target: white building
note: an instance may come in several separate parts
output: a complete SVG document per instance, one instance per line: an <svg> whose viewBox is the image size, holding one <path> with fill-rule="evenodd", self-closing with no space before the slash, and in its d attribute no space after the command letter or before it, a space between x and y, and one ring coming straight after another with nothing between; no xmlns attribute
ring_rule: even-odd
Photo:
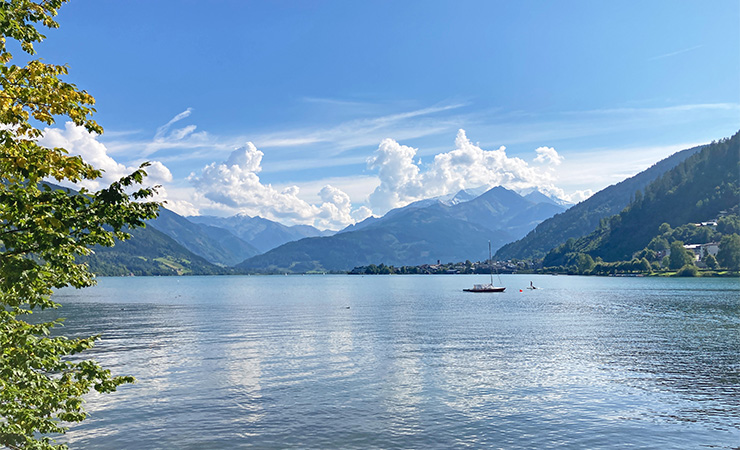
<svg viewBox="0 0 740 450"><path fill-rule="evenodd" d="M694 253L695 261L700 262L708 255L710 254L716 258L719 248L719 243L707 243L705 244L692 244L684 245L684 248L690 250Z"/></svg>

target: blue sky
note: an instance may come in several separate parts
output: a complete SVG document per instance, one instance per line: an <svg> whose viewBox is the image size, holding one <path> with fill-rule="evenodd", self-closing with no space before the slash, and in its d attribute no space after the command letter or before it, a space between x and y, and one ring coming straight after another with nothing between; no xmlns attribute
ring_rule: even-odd
<svg viewBox="0 0 740 450"><path fill-rule="evenodd" d="M97 98L97 119L107 133L93 137L62 123L48 133L48 142L69 147L104 168L112 178L144 160L156 161L151 178L165 186L162 195L172 209L185 214L259 215L288 224L305 223L333 229L424 197L449 193L459 188L501 184L523 192L535 188L576 201L645 168L676 151L734 134L740 127L740 3L736 1L402 1L144 1L74 0L60 10L59 25L37 49L45 61L70 65L70 80Z"/></svg>

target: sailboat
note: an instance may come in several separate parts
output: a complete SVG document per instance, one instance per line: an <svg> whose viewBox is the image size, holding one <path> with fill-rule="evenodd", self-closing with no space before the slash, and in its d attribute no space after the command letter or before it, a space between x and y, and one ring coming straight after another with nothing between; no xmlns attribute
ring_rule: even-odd
<svg viewBox="0 0 740 450"><path fill-rule="evenodd" d="M494 286L493 281L493 270L492 259L491 244L489 240L489 261L491 264L491 279L490 284L474 284L473 288L462 289L466 292L503 292L505 289L505 287L500 287Z"/></svg>

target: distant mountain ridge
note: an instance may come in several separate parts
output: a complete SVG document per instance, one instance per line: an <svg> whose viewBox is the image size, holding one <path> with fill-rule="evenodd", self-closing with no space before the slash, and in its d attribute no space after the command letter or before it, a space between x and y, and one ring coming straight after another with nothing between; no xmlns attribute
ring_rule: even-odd
<svg viewBox="0 0 740 450"><path fill-rule="evenodd" d="M279 272L335 271L349 270L356 266L377 263L397 265L415 265L439 261L480 260L487 258L487 241L491 241L494 248L523 235L539 222L565 209L552 203L535 203L508 189L496 187L468 201L447 204L444 200L436 199L420 201L391 211L381 218L369 219L329 237L305 239L288 243L238 264L236 268L241 271L274 273Z"/></svg>
<svg viewBox="0 0 740 450"><path fill-rule="evenodd" d="M599 224L601 220L618 213L629 204L636 191L644 189L647 185L694 154L700 151L704 146L699 146L678 152L669 157L662 160L644 171L617 184L607 187L562 213L556 215L542 222L520 240L506 244L496 252L495 258L499 260L542 258L551 249L563 243L570 238L579 238L593 231Z"/></svg>
<svg viewBox="0 0 740 450"><path fill-rule="evenodd" d="M111 249L98 248L95 255L85 260L101 274L203 274L243 272L268 273L281 272L346 271L356 266L382 263L400 266L483 259L487 258L487 241L498 249L497 256L535 254L542 256L569 237L586 235L614 210L627 205L637 192L702 148L697 147L677 153L637 175L597 193L589 199L565 211L568 204L537 191L521 195L502 187L497 187L481 193L481 189L469 189L441 197L423 200L389 211L384 217L371 217L336 233L307 226L286 226L263 218L240 215L229 217L198 216L186 218L166 209L161 210L159 218L148 222L148 228L133 230L134 238Z"/></svg>
<svg viewBox="0 0 740 450"><path fill-rule="evenodd" d="M203 216L190 216L186 218L193 223L209 225L227 230L234 235L252 246L262 253L289 242L309 237L324 236L334 233L330 231L322 231L307 225L298 225L290 227L259 217L252 217L242 214L229 217Z"/></svg>
<svg viewBox="0 0 740 450"><path fill-rule="evenodd" d="M195 223L163 207L160 209L158 218L147 221L148 225L166 234L187 249L212 263L224 266L232 266L245 259L260 253L256 248L225 229L203 224Z"/></svg>
<svg viewBox="0 0 740 450"><path fill-rule="evenodd" d="M228 273L230 270L213 265L204 258L194 254L165 234L153 227L149 226L144 228L138 228L127 231L132 235L131 239L124 241L117 241L113 247L94 246L92 255L76 257L76 261L86 263L95 274L105 276L124 276L133 275L142 276L153 275L157 276L166 275L212 275Z"/></svg>

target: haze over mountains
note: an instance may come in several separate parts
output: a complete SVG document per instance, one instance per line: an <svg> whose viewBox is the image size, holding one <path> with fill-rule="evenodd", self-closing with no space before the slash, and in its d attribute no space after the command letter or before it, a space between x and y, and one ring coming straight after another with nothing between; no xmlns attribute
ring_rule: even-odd
<svg viewBox="0 0 740 450"><path fill-rule="evenodd" d="M183 217L166 209L143 230L134 230L134 240L118 244L113 249L97 248L95 257L86 259L99 274L140 274L205 273L301 273L351 270L355 266L374 264L399 265L433 264L437 262L478 261L487 258L488 240L496 250L497 260L542 258L549 251L569 239L582 237L596 229L602 221L622 211L638 192L703 148L697 147L679 152L636 175L603 190L575 206L536 191L522 195L499 186L486 191L482 188L463 190L451 195L419 201L390 211L382 217L371 217L335 233L308 226L286 226L263 218L240 215L225 218L210 216Z"/></svg>

